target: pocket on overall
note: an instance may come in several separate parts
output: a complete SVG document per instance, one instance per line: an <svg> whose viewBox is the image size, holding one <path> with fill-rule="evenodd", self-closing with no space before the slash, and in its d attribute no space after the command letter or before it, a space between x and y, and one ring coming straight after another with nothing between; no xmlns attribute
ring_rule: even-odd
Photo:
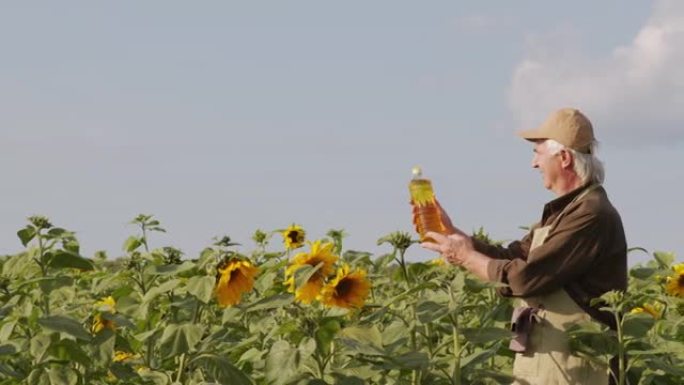
<svg viewBox="0 0 684 385"><path fill-rule="evenodd" d="M525 353L516 353L513 368L513 372L514 376L526 379L534 379L538 375L540 368L539 355L538 350L543 347L543 332L545 320L545 312L543 309L539 309L534 316L536 319L535 325L531 328L527 341L527 348Z"/></svg>

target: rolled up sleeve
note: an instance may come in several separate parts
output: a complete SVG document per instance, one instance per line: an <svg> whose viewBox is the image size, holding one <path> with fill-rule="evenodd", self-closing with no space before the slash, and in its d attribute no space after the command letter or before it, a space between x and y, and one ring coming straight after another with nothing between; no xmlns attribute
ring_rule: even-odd
<svg viewBox="0 0 684 385"><path fill-rule="evenodd" d="M531 243L531 238L530 234L528 234L520 240L512 242L506 247L490 244L480 240L473 238L473 245L475 250L491 258L496 259L508 260L519 259L527 259L527 257Z"/></svg>
<svg viewBox="0 0 684 385"><path fill-rule="evenodd" d="M488 275L490 280L508 285L498 288L499 293L504 296L525 297L547 292L560 288L584 272L589 267L600 251L602 237L600 219L595 213L583 211L579 213L568 213L558 225L548 235L544 243L529 252L527 259L520 258L510 259L492 259L488 265Z"/></svg>

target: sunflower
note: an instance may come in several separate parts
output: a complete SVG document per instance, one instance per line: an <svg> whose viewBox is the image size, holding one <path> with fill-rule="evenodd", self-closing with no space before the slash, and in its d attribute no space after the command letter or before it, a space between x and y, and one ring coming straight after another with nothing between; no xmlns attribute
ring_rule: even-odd
<svg viewBox="0 0 684 385"><path fill-rule="evenodd" d="M107 311L111 313L115 313L116 311L115 307L116 303L115 299L111 296L108 296L95 303L95 307L100 311Z"/></svg>
<svg viewBox="0 0 684 385"><path fill-rule="evenodd" d="M116 313L115 305L116 303L113 297L108 296L95 303L95 307L98 312L93 319L93 323L90 330L94 333L98 333L105 329L115 330L115 323L111 320L106 319L102 316L101 312Z"/></svg>
<svg viewBox="0 0 684 385"><path fill-rule="evenodd" d="M124 362L135 359L140 358L140 355L129 352L121 351L115 351L113 359L113 362Z"/></svg>
<svg viewBox="0 0 684 385"><path fill-rule="evenodd" d="M258 272L258 268L248 261L235 258L229 261L218 268L217 284L215 290L218 302L221 307L231 306L239 303L243 293L251 291L254 283L254 278Z"/></svg>
<svg viewBox="0 0 684 385"><path fill-rule="evenodd" d="M93 333L98 333L103 330L106 329L114 330L115 328L115 323L111 320L110 320L103 318L101 314L97 314L94 316L93 323L91 329Z"/></svg>
<svg viewBox="0 0 684 385"><path fill-rule="evenodd" d="M329 307L335 306L345 308L359 308L363 306L365 299L369 293L371 285L366 276L366 272L360 269L350 272L350 267L346 264L337 270L336 277L322 289L319 299L323 304Z"/></svg>
<svg viewBox="0 0 684 385"><path fill-rule="evenodd" d="M636 307L629 312L632 314L646 313L650 315L657 320L662 317L663 309L663 305L659 303L655 303L651 304L645 304L641 307Z"/></svg>
<svg viewBox="0 0 684 385"><path fill-rule="evenodd" d="M304 243L305 239L305 232L301 226L293 224L281 232L283 239L284 245L287 250L296 249L302 247Z"/></svg>
<svg viewBox="0 0 684 385"><path fill-rule="evenodd" d="M428 262L430 264L428 265L436 266L440 267L445 266L446 263L442 257L438 257L433 259Z"/></svg>
<svg viewBox="0 0 684 385"><path fill-rule="evenodd" d="M294 292L296 300L307 304L312 302L319 294L327 277L334 273L334 264L340 258L333 254L331 249L335 246L331 243L318 240L311 244L311 249L309 253L304 252L296 254L291 261L285 273L286 283L289 292ZM321 265L319 269L312 274L307 281L299 288L296 287L296 271L306 266L310 266L315 267Z"/></svg>
<svg viewBox="0 0 684 385"><path fill-rule="evenodd" d="M666 287L666 291L670 294L675 296L684 297L684 263L673 266L674 274L667 278Z"/></svg>

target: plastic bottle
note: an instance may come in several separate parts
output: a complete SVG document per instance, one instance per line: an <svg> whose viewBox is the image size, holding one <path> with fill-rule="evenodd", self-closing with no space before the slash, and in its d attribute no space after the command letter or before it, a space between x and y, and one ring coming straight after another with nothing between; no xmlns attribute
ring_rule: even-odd
<svg viewBox="0 0 684 385"><path fill-rule="evenodd" d="M422 171L420 167L415 167L412 169L413 177L409 184L409 189L411 197L411 203L413 207L413 222L416 230L420 236L422 242L430 239L425 237L425 233L429 231L445 234L446 229L441 219L441 211L437 205L431 181L422 177Z"/></svg>

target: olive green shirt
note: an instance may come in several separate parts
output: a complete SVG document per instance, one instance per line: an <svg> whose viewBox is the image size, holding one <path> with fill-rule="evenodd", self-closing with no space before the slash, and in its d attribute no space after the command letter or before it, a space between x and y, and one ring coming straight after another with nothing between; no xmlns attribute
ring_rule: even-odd
<svg viewBox="0 0 684 385"><path fill-rule="evenodd" d="M608 199L605 189L601 185L590 191L579 201L572 201L589 186L584 186L554 200L545 205L540 223L532 227L529 233L519 241L514 241L506 247L489 245L474 239L475 250L495 259L488 264L488 279L507 285L497 289L501 295L511 297L528 297L548 293L563 288L576 303L593 317L611 326L610 318L589 305L591 300L610 290L627 290L627 246L621 218ZM554 228L549 233L544 243L531 251L532 233L536 227L550 225L567 205L565 212Z"/></svg>

